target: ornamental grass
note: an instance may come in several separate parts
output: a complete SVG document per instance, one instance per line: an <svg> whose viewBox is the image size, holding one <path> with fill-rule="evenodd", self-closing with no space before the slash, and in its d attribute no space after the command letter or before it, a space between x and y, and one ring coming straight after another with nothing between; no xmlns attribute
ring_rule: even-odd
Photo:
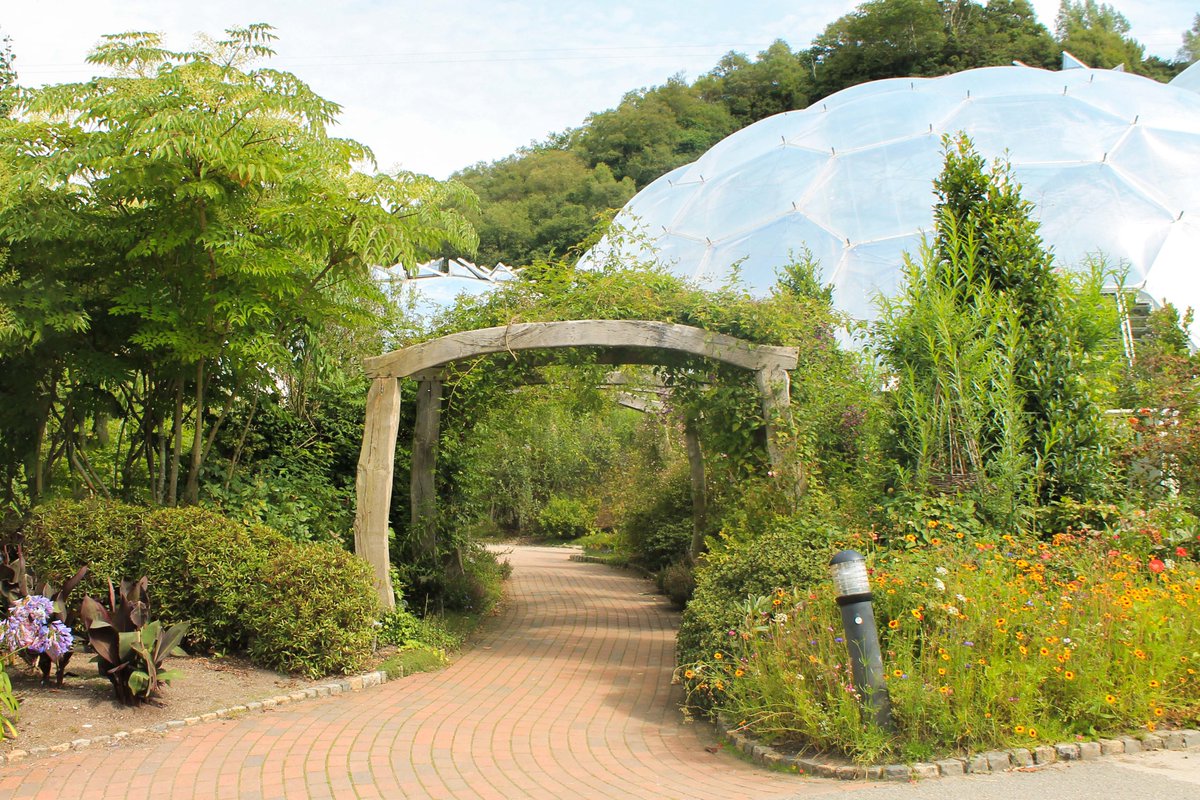
<svg viewBox="0 0 1200 800"><path fill-rule="evenodd" d="M840 616L831 591L783 588L766 597L746 598L742 626L727 631L726 645L701 662L681 667L681 677L694 698L699 695L759 739L802 749L837 750L865 763L891 757L912 760L1005 747L1024 747L1196 724L1200 717L1200 569L1181 546L1175 559L1116 548L1117 540L1102 533L1062 534L1045 541L1006 536L989 542L969 542L950 530L922 545L870 551L875 608L896 731L886 733L867 721L852 680Z"/></svg>

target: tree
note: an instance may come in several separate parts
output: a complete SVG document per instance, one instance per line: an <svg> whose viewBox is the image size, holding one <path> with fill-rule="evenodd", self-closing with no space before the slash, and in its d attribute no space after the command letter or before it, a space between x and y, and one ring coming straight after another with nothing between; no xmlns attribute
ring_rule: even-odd
<svg viewBox="0 0 1200 800"><path fill-rule="evenodd" d="M807 106L812 92L812 76L807 53L794 53L783 40L777 40L767 50L760 52L754 62L741 54L732 52L723 57L714 69L696 81L694 85L703 100L724 105L740 128L766 117Z"/></svg>
<svg viewBox="0 0 1200 800"><path fill-rule="evenodd" d="M590 169L577 152L542 146L527 150L517 155L489 164L478 164L453 176L476 192L480 200L479 211L471 217L479 234L479 260L488 265L502 261L514 265L526 265L537 259L565 254L588 236L607 211L622 207L636 192L633 178L617 181L608 165L601 163Z"/></svg>
<svg viewBox="0 0 1200 800"><path fill-rule="evenodd" d="M811 52L814 65L816 97L823 97L858 83L893 77L934 76L977 67L1009 64L1015 59L1034 66L1053 66L1059 53L1049 31L1037 21L1029 0L994 0L985 6L972 0L870 0L829 25L813 42Z"/></svg>
<svg viewBox="0 0 1200 800"><path fill-rule="evenodd" d="M140 461L153 499L170 504L196 501L204 459L235 401L270 385L332 320L367 322L384 301L371 276L372 265L415 262L448 240L466 249L473 245L473 231L449 204L466 202L467 189L414 175L365 175L351 167L372 157L367 147L326 134L339 109L289 73L250 65L271 53L272 28L261 24L227 31L229 37L184 53L166 50L157 34L133 33L105 37L88 60L117 74L80 84L53 86L29 93L23 116L0 127L0 167L8 171L0 193L0 241L9 247L5 303L20 313L0 345L1 370L26 376L21 396L32 417L1 435L24 451L31 496L40 493L49 464L63 456L92 491L104 491L105 480L88 464L83 441L83 424L97 415L120 414L129 445L118 471L128 489Z"/></svg>
<svg viewBox="0 0 1200 800"><path fill-rule="evenodd" d="M1182 38L1182 45L1177 54L1177 58L1185 64L1191 64L1200 59L1200 14L1196 14L1191 28L1183 33Z"/></svg>
<svg viewBox="0 0 1200 800"><path fill-rule="evenodd" d="M1056 19L1056 35L1061 46L1088 65L1099 68L1112 68L1122 64L1131 71L1143 74L1144 47L1135 40L1127 36L1131 28L1127 18L1107 3L1098 3L1094 0L1062 0Z"/></svg>
<svg viewBox="0 0 1200 800"><path fill-rule="evenodd" d="M584 126L576 132L572 145L582 156L589 168L606 163L618 180L630 177L640 189L669 170L695 160L714 144L735 130L735 123L725 107L703 100L696 89L675 76L662 86L627 93L618 108L591 115Z"/></svg>
<svg viewBox="0 0 1200 800"><path fill-rule="evenodd" d="M1006 164L997 161L990 170L965 136L945 139L945 166L934 184L938 199L935 234L917 258L906 262L907 288L897 300L883 304L879 334L882 355L898 373L896 444L901 463L922 490L972 487L1009 522L1033 501L1095 498L1106 489L1102 418L1082 379L1080 346L1063 304L1066 288L1053 270L1053 257L1042 245L1029 201L1023 200Z"/></svg>

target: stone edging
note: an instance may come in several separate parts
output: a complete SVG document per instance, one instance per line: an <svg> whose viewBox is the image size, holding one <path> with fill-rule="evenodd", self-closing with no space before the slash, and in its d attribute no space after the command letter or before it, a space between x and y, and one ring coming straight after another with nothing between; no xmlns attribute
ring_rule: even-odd
<svg viewBox="0 0 1200 800"><path fill-rule="evenodd" d="M255 701L220 709L195 716L159 723L148 727L78 739L57 745L33 747L28 750L16 749L0 754L0 766L20 763L30 759L100 746L114 746L132 737L150 734L163 734L173 730L255 711L263 711L305 700L333 696L383 684L389 681L386 671L380 670L349 677L344 680L326 683L259 701Z"/></svg>
<svg viewBox="0 0 1200 800"><path fill-rule="evenodd" d="M800 773L845 780L866 780L907 781L957 775L994 773L1014 769L1036 768L1057 762L1090 761L1106 756L1160 750L1181 751L1200 747L1200 731L1188 729L1167 731L1088 742L1077 742L1038 746L1033 749L1016 748L911 764L857 765L833 759L829 756L806 756L785 754L768 745L757 743L722 718L718 723L729 742L743 752L754 762L768 767L793 768Z"/></svg>

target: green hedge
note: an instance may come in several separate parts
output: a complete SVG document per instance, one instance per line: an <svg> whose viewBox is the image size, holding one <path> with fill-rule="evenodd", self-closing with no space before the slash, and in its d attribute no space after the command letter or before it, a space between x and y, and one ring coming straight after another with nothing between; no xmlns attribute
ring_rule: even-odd
<svg viewBox="0 0 1200 800"><path fill-rule="evenodd" d="M372 650L376 633L373 624L380 614L371 565L333 544L299 544L284 542L267 560L257 596L256 631L250 642L249 654L256 663L289 672L316 677L327 674L354 672Z"/></svg>
<svg viewBox="0 0 1200 800"><path fill-rule="evenodd" d="M248 527L204 508L150 509L93 499L85 502L56 502L37 508L24 528L26 558L38 573L57 583L72 575L81 564L92 570L76 597L107 593L107 581L148 576L153 614L165 622L190 621L188 646L221 652L249 652L256 663L311 675L354 671L371 652L377 608L368 565L335 546L293 543L265 526ZM335 620L339 630L332 636L326 620ZM306 611L324 608L324 618ZM282 650L278 656L268 654L273 647Z"/></svg>

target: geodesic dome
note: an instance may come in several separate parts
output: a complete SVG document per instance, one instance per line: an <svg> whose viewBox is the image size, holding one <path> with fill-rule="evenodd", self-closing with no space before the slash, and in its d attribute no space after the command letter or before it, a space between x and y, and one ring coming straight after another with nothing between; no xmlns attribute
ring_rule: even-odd
<svg viewBox="0 0 1200 800"><path fill-rule="evenodd" d="M835 285L835 304L856 318L873 319L876 294L892 295L901 277L902 253L917 254L923 233L933 231L933 182L942 167L942 134L965 131L985 158L1007 157L1059 266L1071 267L1095 252L1128 265L1127 285L1153 301L1169 300L1181 308L1200 304L1200 93L1114 70L1072 69L1056 72L1022 66L975 69L943 77L881 80L848 88L804 109L769 117L724 139L693 163L668 173L635 195L617 218L618 225L639 232L645 240L610 238L585 258L585 266L612 254L655 258L674 272L711 286L726 282L736 264L750 290L764 292L774 283L776 270L806 246L820 262L824 281Z"/></svg>
<svg viewBox="0 0 1200 800"><path fill-rule="evenodd" d="M483 267L462 259L439 259L418 266L414 274L410 274L401 264L386 270L379 270L377 278L386 285L394 287L402 304L422 322L453 306L459 296L478 296L492 291L501 283L516 277L515 272L502 262L491 268Z"/></svg>

